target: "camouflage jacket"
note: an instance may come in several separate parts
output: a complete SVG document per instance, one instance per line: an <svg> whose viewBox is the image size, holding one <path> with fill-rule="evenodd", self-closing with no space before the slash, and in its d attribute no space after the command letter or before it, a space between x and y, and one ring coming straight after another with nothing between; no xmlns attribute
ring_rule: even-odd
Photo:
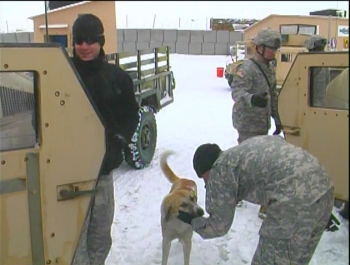
<svg viewBox="0 0 350 265"><path fill-rule="evenodd" d="M275 216L282 215L286 213L293 215L294 210L297 213L303 210L303 206L312 204L333 187L332 183L327 174L316 158L304 150L288 143L280 136L269 136L264 135L251 138L236 146L222 152L214 164L210 173L209 179L206 184L206 211L211 216L195 218L192 222L193 230L200 234L203 238L213 238L226 234L231 227L234 217L237 202L243 200L253 203L268 206L269 212Z"/></svg>
<svg viewBox="0 0 350 265"><path fill-rule="evenodd" d="M269 130L271 126L271 116L274 118L276 123L280 125L280 120L278 114L277 98L278 94L277 89L275 71L271 65L264 64L259 62L255 59L265 73L269 81L271 88L269 85L259 67L251 60L246 60L242 63L234 76L232 84L232 98L234 101L232 116L233 125L238 131L257 132L264 132ZM251 99L253 94L257 94L267 92L268 96L268 104L266 108L255 107L251 105Z"/></svg>

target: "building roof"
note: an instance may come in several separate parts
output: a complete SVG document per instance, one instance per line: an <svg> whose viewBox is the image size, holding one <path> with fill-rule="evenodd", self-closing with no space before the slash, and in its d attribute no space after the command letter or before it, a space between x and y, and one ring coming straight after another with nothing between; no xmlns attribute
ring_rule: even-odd
<svg viewBox="0 0 350 265"><path fill-rule="evenodd" d="M267 20L273 18L271 17L276 17L293 18L302 18L319 19L328 19L330 18L326 16L316 15L284 15L272 14L270 15L256 23L244 30L244 32L248 32L249 31L253 28L255 27L260 23ZM333 18L335 19L348 20L348 18L336 17Z"/></svg>
<svg viewBox="0 0 350 265"><path fill-rule="evenodd" d="M55 10L51 10L47 12L48 14L52 13L66 9L81 5L92 2L93 1L83 1L81 2L69 5L54 9ZM43 16L46 14L41 14L33 16L32 16L27 19L32 19L32 20L37 17Z"/></svg>

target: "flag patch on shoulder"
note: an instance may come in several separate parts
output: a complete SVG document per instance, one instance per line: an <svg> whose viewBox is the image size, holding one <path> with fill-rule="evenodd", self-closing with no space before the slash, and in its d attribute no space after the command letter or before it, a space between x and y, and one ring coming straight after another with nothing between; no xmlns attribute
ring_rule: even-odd
<svg viewBox="0 0 350 265"><path fill-rule="evenodd" d="M244 77L243 73L241 71L237 71L236 74L237 75L242 78Z"/></svg>

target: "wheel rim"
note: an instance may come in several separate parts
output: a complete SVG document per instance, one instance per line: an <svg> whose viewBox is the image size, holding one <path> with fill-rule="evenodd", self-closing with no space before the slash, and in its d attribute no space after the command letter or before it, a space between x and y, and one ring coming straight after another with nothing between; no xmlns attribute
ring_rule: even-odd
<svg viewBox="0 0 350 265"><path fill-rule="evenodd" d="M141 132L141 147L144 151L146 149L150 146L151 138L151 130L149 126L150 125L144 125Z"/></svg>

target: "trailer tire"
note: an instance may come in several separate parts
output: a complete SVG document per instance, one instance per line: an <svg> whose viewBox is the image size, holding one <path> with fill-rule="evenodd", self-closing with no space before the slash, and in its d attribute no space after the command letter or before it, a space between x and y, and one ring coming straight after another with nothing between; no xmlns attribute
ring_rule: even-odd
<svg viewBox="0 0 350 265"><path fill-rule="evenodd" d="M150 107L146 106L141 106L139 112L139 122L135 132L128 147L125 151L125 160L127 164L136 169L142 169L149 165L153 158L155 151L157 139L157 127L156 122L155 115L153 111Z"/></svg>

